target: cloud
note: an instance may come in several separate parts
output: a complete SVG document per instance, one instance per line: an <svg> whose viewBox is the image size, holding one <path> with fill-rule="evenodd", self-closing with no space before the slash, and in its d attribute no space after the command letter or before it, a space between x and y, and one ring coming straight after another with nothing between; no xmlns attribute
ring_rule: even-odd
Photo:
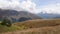
<svg viewBox="0 0 60 34"><path fill-rule="evenodd" d="M22 10L26 10L32 13L37 13L42 12L53 13L60 14L60 3L55 3L54 5L54 3L42 6L40 6L38 7L36 3L32 2L32 0L0 0L0 8L3 9L11 9L21 11Z"/></svg>
<svg viewBox="0 0 60 34"><path fill-rule="evenodd" d="M5 9L16 9L20 3L18 1L14 0L9 0L11 1L7 0L0 0L0 8Z"/></svg>
<svg viewBox="0 0 60 34"><path fill-rule="evenodd" d="M21 7L26 10L31 11L29 12L33 11L36 6L35 3L34 3L30 1L24 1L21 3Z"/></svg>
<svg viewBox="0 0 60 34"><path fill-rule="evenodd" d="M28 0L20 2L20 0L0 0L0 8L5 9L12 9L20 11L22 10L26 10L33 13L36 13L37 9L36 10L36 5L33 1L32 3L32 0Z"/></svg>
<svg viewBox="0 0 60 34"><path fill-rule="evenodd" d="M48 13L60 14L60 3L56 3L54 4L50 4L46 6L45 5L42 9L41 7L41 11L43 11L44 13L44 11Z"/></svg>

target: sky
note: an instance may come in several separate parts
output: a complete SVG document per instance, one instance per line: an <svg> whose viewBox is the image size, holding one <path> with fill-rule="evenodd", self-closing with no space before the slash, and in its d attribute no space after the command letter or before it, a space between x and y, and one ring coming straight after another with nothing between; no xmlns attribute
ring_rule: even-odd
<svg viewBox="0 0 60 34"><path fill-rule="evenodd" d="M46 13L44 12L48 13L59 14L60 14L60 0L0 0L0 8L3 9L11 9L19 11L24 10L25 10L32 13L40 13L41 12Z"/></svg>

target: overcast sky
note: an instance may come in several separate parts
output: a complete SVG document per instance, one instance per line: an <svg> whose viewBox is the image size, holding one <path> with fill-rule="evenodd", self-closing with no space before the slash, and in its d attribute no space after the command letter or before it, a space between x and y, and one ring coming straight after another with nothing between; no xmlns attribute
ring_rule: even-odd
<svg viewBox="0 0 60 34"><path fill-rule="evenodd" d="M5 9L12 9L20 11L22 10L26 10L33 13L45 12L49 13L53 13L60 14L60 0L0 0L0 8Z"/></svg>

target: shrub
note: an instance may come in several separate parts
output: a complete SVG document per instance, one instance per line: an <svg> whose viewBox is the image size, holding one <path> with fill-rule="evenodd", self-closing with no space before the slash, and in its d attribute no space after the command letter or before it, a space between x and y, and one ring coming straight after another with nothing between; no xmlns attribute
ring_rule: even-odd
<svg viewBox="0 0 60 34"><path fill-rule="evenodd" d="M12 24L11 21L8 19L3 19L1 24L4 25L8 26L9 28Z"/></svg>

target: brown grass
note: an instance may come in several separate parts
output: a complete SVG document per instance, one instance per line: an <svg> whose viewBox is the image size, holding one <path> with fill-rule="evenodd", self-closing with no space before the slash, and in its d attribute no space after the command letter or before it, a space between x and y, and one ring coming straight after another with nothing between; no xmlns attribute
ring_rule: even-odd
<svg viewBox="0 0 60 34"><path fill-rule="evenodd" d="M24 26L28 28L35 28L44 27L53 26L60 25L60 19L55 19L51 20L31 20L23 22L21 22L13 24L14 25L20 26Z"/></svg>
<svg viewBox="0 0 60 34"><path fill-rule="evenodd" d="M39 20L38 19L36 20L31 20L23 22L14 23L13 26L15 26L22 27L22 25L24 29L23 30L19 30L18 32L18 30L16 31L4 33L0 33L3 34L60 34L60 19L56 19L44 20L43 19Z"/></svg>
<svg viewBox="0 0 60 34"><path fill-rule="evenodd" d="M33 28L20 31L9 32L5 33L0 33L3 34L60 34L60 25L58 26L51 27L47 27L37 28Z"/></svg>

